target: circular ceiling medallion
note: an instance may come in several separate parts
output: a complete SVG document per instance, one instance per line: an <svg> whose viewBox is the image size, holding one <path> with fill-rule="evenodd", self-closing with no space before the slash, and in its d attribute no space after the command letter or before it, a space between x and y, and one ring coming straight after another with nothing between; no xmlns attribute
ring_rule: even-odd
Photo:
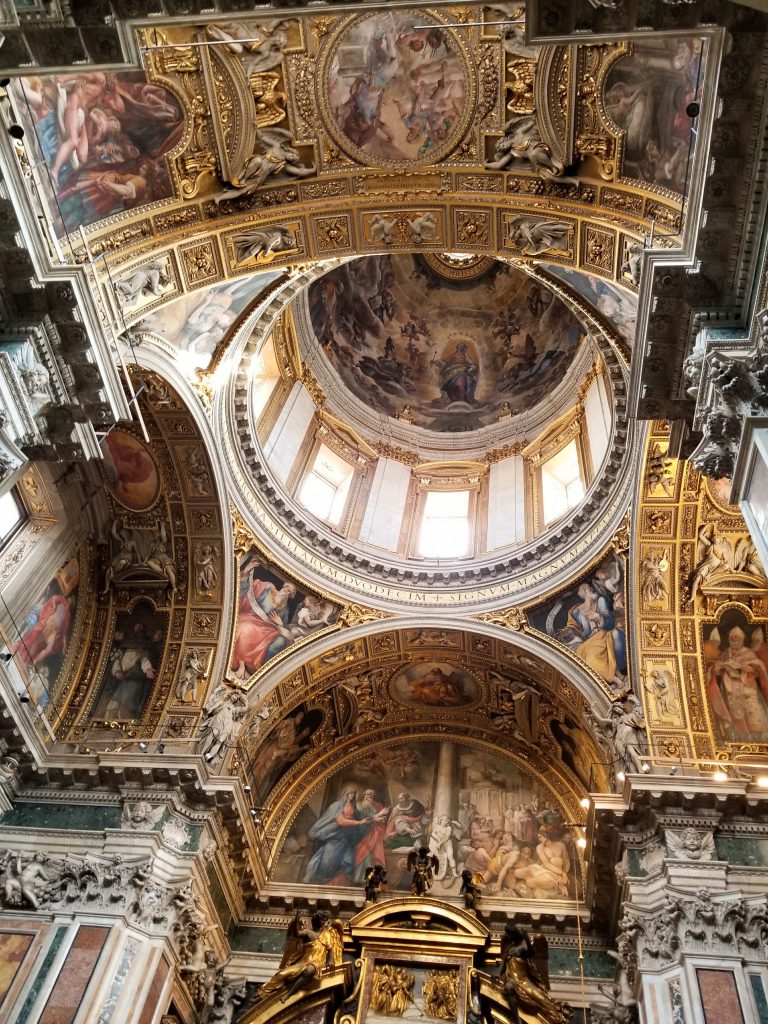
<svg viewBox="0 0 768 1024"><path fill-rule="evenodd" d="M329 42L318 77L318 102L329 132L343 151L361 163L396 167L436 163L454 149L467 130L474 108L475 85L465 51L455 33L442 25L435 16L419 12L394 10L356 17L342 26Z"/></svg>
<svg viewBox="0 0 768 1024"><path fill-rule="evenodd" d="M467 281L482 277L490 271L496 261L494 257L478 254L448 253L424 253L420 257L426 265L441 277L456 281Z"/></svg>

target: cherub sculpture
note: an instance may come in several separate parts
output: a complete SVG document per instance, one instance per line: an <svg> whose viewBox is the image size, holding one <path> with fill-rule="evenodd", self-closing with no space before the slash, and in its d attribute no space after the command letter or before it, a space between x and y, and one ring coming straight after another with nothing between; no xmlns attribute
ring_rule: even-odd
<svg viewBox="0 0 768 1024"><path fill-rule="evenodd" d="M383 865L377 864L367 868L365 872L365 893L366 901L372 903L377 902L381 890L386 883L387 879L387 872Z"/></svg>
<svg viewBox="0 0 768 1024"><path fill-rule="evenodd" d="M520 1009L550 1024L567 1024L571 1016L570 1010L563 1004L551 998L548 992L548 944L543 935L536 935L532 940L528 933L509 922L501 939L501 982L504 995L510 1008L513 1024L521 1024Z"/></svg>
<svg viewBox="0 0 768 1024"><path fill-rule="evenodd" d="M485 884L485 878L480 872L474 872L470 869L464 869L461 874L462 882L459 892L464 896L465 909L477 912L478 906L478 902L482 894L482 888Z"/></svg>
<svg viewBox="0 0 768 1024"><path fill-rule="evenodd" d="M429 848L422 846L416 850L412 850L409 854L407 864L408 870L412 871L411 894L417 896L425 896L432 886L434 875L439 866L438 858L430 852Z"/></svg>
<svg viewBox="0 0 768 1024"><path fill-rule="evenodd" d="M294 994L312 986L326 968L337 966L342 962L343 942L343 930L340 920L332 919L326 911L317 911L312 915L310 928L302 928L300 916L296 915L287 931L286 943L280 967L274 976L260 988L258 996L261 1001L277 992L283 991L283 1003Z"/></svg>

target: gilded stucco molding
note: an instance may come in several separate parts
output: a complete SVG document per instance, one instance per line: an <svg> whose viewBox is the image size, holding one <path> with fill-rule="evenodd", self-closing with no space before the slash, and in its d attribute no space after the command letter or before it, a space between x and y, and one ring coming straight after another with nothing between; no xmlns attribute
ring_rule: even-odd
<svg viewBox="0 0 768 1024"><path fill-rule="evenodd" d="M727 505L726 490L716 481L705 479L690 465L665 456L670 434L667 424L656 421L647 434L645 471L638 485L638 509L632 531L633 573L631 606L636 609L634 660L638 691L643 698L653 759L711 771L714 762L731 763L764 758L768 752L768 720L762 729L757 701L755 714L739 720L739 698L717 665L729 665L740 679L739 656L729 650L732 631L740 630L750 660L761 660L768 621L768 584L738 508ZM756 683L743 678L746 697Z"/></svg>

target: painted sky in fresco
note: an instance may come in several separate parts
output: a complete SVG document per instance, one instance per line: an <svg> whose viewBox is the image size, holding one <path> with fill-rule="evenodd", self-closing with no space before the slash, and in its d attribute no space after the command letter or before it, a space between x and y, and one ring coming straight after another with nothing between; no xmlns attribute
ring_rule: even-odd
<svg viewBox="0 0 768 1024"><path fill-rule="evenodd" d="M634 341L637 313L637 298L635 294L603 279L559 265L542 263L541 268L564 282L592 305L602 317L610 323L622 339L631 347Z"/></svg>
<svg viewBox="0 0 768 1024"><path fill-rule="evenodd" d="M191 293L164 306L143 319L138 325L139 329L158 334L180 351L188 354L190 364L202 368L208 366L216 349L239 315L282 271L271 271L215 286L205 290Z"/></svg>

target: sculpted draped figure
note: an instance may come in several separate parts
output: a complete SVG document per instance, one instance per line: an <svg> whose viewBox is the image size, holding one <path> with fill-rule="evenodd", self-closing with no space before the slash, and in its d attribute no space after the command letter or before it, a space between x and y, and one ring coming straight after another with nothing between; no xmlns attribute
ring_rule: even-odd
<svg viewBox="0 0 768 1024"><path fill-rule="evenodd" d="M311 928L302 928L298 913L288 928L285 947L280 967L274 976L259 989L259 998L263 999L283 990L282 1001L315 983L326 968L337 966L342 963L343 938L341 921L332 920L328 912L318 911L311 916Z"/></svg>
<svg viewBox="0 0 768 1024"><path fill-rule="evenodd" d="M484 163L487 170L506 170L516 161L523 161L544 180L557 180L576 185L577 179L564 176L564 163L553 156L550 148L541 138L535 114L528 114L511 118L504 124L504 134L496 144L493 159Z"/></svg>
<svg viewBox="0 0 768 1024"><path fill-rule="evenodd" d="M520 1009L533 1014L548 1024L566 1024L571 1018L571 1012L565 1005L551 998L547 990L547 943L543 936L535 935L533 942L527 932L508 922L501 940L501 982L504 995L510 1007L513 1024L520 1024Z"/></svg>

